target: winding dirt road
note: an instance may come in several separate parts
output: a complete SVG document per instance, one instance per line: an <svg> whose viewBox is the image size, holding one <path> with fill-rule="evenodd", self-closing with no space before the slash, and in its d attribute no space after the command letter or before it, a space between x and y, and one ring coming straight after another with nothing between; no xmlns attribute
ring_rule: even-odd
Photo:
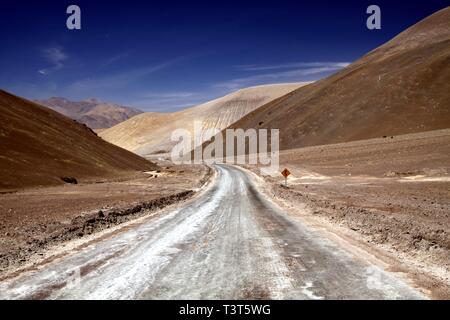
<svg viewBox="0 0 450 320"><path fill-rule="evenodd" d="M146 219L133 228L126 228L115 234L90 244L23 274L0 282L0 299L247 299L421 299L426 297L395 276L351 254L294 218L290 217L258 191L250 177L238 168L226 166L216 166L217 177L210 187L194 200L166 214Z"/></svg>

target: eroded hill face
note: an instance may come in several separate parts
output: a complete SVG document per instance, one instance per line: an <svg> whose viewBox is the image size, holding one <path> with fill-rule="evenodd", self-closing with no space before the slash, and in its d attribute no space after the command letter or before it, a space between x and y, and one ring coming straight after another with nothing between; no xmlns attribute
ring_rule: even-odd
<svg viewBox="0 0 450 320"><path fill-rule="evenodd" d="M184 129L189 131L193 136L194 128L194 122L198 121L202 129L215 128L222 130L255 109L304 85L296 82L296 84L285 84L261 86L243 89L223 97L192 108L173 113L143 113L100 133L101 137L110 142L126 149L142 155L149 155L169 152L176 143L170 140L172 132L177 129Z"/></svg>
<svg viewBox="0 0 450 320"><path fill-rule="evenodd" d="M104 129L109 128L130 118L143 112L141 110L110 103L103 102L96 99L90 99L78 102L70 101L64 98L56 97L45 100L36 100L37 103L41 104L80 122L85 124L93 129Z"/></svg>
<svg viewBox="0 0 450 320"><path fill-rule="evenodd" d="M280 128L280 141L281 149L289 149L307 146L329 144L365 139L450 128L450 7L438 12L405 31L392 40L336 74L297 90L289 95L270 103L247 115L232 126L234 128Z"/></svg>
<svg viewBox="0 0 450 320"><path fill-rule="evenodd" d="M0 191L11 190L34 186L64 184L61 178L66 177L81 179L93 177L112 177L127 172L156 169L156 165L136 155L108 143L97 136L91 129L47 108L0 90Z"/></svg>

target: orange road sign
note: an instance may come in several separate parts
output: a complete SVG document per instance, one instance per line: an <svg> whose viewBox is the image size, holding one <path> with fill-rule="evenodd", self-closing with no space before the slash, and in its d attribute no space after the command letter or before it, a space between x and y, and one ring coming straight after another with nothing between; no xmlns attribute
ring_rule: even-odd
<svg viewBox="0 0 450 320"><path fill-rule="evenodd" d="M287 178L290 174L291 176L291 173L288 169L284 169L281 173L283 176L283 177Z"/></svg>

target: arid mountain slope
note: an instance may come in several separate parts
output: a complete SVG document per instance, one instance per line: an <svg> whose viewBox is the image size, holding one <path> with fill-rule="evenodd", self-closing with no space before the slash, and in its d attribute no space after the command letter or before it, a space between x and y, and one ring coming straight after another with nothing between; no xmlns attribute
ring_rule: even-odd
<svg viewBox="0 0 450 320"><path fill-rule="evenodd" d="M122 173L140 170L153 170L156 165L134 154L108 143L101 139L90 129L52 110L0 90L0 190L11 190L34 186L63 184L62 177L72 177L78 179L93 177L107 177Z"/></svg>
<svg viewBox="0 0 450 320"><path fill-rule="evenodd" d="M308 146L328 144L441 129L450 128L450 7L436 13L403 32L392 40L336 74L295 91L254 111L231 126L235 128L279 128L281 149L289 149Z"/></svg>
<svg viewBox="0 0 450 320"><path fill-rule="evenodd" d="M199 121L201 129L216 128L220 130L225 128L247 114L268 102L280 97L298 88L304 84L299 83L294 84L284 84L260 86L243 89L223 97L192 108L173 113L145 113L134 117L122 123L100 133L101 137L110 142L124 148L142 155L168 152L174 144L171 140L171 133L176 129L185 129L193 133L194 129L194 121Z"/></svg>
<svg viewBox="0 0 450 320"><path fill-rule="evenodd" d="M85 124L93 129L102 129L109 128L138 114L143 113L140 110L115 104L102 102L96 99L90 99L78 102L70 101L64 98L57 97L53 97L46 100L36 100L35 102L39 103L67 116L80 122Z"/></svg>

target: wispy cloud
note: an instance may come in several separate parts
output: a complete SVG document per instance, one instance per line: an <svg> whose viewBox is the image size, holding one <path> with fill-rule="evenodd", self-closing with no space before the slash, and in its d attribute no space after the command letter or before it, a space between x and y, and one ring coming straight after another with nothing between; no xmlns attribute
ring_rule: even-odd
<svg viewBox="0 0 450 320"><path fill-rule="evenodd" d="M302 68L321 68L325 67L332 68L343 68L348 66L350 64L347 62L295 62L291 63L272 65L242 65L236 66L238 69L246 71L262 71L273 70Z"/></svg>
<svg viewBox="0 0 450 320"><path fill-rule="evenodd" d="M110 58L105 61L103 65L106 66L108 66L117 62L118 61L123 60L127 58L131 55L131 52L123 52L110 57Z"/></svg>
<svg viewBox="0 0 450 320"><path fill-rule="evenodd" d="M62 69L64 67L64 63L68 58L68 56L61 47L53 46L55 47L49 47L41 49L41 54L47 61L51 66L49 67L38 70L38 74L39 73L43 75L47 75L52 72L55 71Z"/></svg>
<svg viewBox="0 0 450 320"><path fill-rule="evenodd" d="M145 92L143 93L138 94L140 97L147 98L163 100L168 100L185 98L190 97L194 94L190 92L164 92L160 93L152 92Z"/></svg>
<svg viewBox="0 0 450 320"><path fill-rule="evenodd" d="M256 85L276 83L287 82L294 82L309 81L316 77L325 75L344 68L350 64L346 62L296 62L298 63L293 63L273 65L245 65L237 66L237 68L243 71L253 72L264 71L273 71L271 72L259 73L252 75L229 80L215 84L214 87L219 87L234 90L249 86Z"/></svg>
<svg viewBox="0 0 450 320"><path fill-rule="evenodd" d="M174 92L142 92L134 94L134 99L131 103L145 110L150 111L176 111L180 109L198 104L205 101L203 95L198 93L188 92L172 91Z"/></svg>
<svg viewBox="0 0 450 320"><path fill-rule="evenodd" d="M102 89L106 89L110 90L113 89L122 88L128 84L138 80L141 78L159 71L164 69L170 66L179 61L179 59L174 59L169 61L163 62L159 64L148 66L143 67L115 73L96 77L90 77L78 80L68 86L68 90L72 92L81 92L87 90L92 91Z"/></svg>

